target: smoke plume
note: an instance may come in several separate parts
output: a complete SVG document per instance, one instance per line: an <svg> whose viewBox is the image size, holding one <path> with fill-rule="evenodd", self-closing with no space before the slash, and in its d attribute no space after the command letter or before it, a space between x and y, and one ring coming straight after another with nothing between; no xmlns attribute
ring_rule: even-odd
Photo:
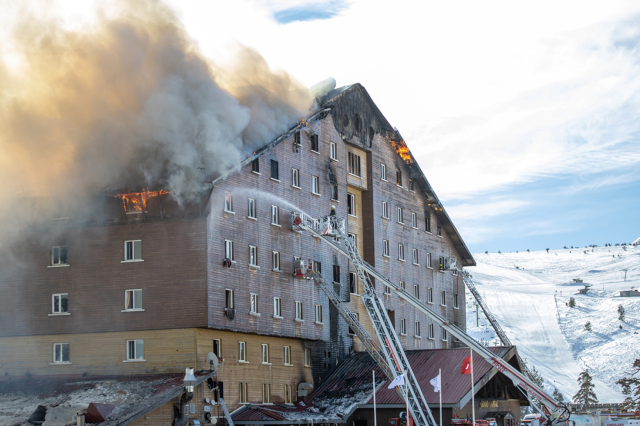
<svg viewBox="0 0 640 426"><path fill-rule="evenodd" d="M172 11L161 3L153 1L126 1L116 15L99 14L95 25L80 31L66 30L55 21L29 17L15 27L11 38L23 63L16 72L0 62L0 175L0 199L18 196L62 196L119 188L164 187L180 200L190 200L200 191L204 182L237 167L246 156L288 129L307 113L312 101L310 92L284 72L273 72L256 50L242 47L231 69L221 69L204 58Z"/></svg>

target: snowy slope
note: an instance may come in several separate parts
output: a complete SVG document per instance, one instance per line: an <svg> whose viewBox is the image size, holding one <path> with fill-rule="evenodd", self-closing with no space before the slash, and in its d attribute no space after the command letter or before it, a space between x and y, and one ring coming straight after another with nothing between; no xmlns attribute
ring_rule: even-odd
<svg viewBox="0 0 640 426"><path fill-rule="evenodd" d="M607 247L591 249L575 249L495 254L473 254L479 266L469 269L480 293L523 358L541 372L547 384L557 387L567 399L577 392L577 376L586 366L595 380L595 391L600 402L621 402L624 398L615 382L630 368L634 359L640 357L640 298L619 298L619 290L640 289L640 247ZM486 321L480 312L479 326L476 325L476 309L472 295L467 292L467 328L471 335L489 340ZM623 305L626 312L625 322L618 321L618 305ZM587 295L576 294L585 284L594 285ZM574 297L577 303L575 309L567 306L570 297ZM592 332L583 327L588 320L592 323ZM572 278L583 278L584 284L573 283ZM627 269L627 282L624 281L623 269Z"/></svg>

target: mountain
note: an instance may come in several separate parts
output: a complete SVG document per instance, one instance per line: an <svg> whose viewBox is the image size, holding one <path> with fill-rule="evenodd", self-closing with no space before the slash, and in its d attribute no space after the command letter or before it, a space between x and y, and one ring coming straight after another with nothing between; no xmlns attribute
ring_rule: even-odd
<svg viewBox="0 0 640 426"><path fill-rule="evenodd" d="M478 266L469 269L479 292L502 327L528 364L539 370L544 378L546 387L552 392L554 385L566 399L571 399L578 389L577 378L582 369L587 368L594 379L596 394L600 402L622 402L624 397L615 382L631 369L633 360L640 357L640 298L619 297L619 291L640 288L640 247L635 246L583 248L530 252L494 254L474 254ZM495 336L480 310L477 324L475 300L467 290L467 331L478 340L495 341ZM618 305L625 308L625 321L618 321ZM592 286L586 294L578 294L586 285ZM576 300L576 307L568 307L571 296ZM592 331L584 329L587 322L591 323ZM582 279L584 283L576 283L573 279Z"/></svg>

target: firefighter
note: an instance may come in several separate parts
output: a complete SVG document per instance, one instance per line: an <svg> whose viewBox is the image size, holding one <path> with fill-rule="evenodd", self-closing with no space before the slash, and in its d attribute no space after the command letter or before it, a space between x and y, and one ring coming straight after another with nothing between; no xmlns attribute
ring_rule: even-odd
<svg viewBox="0 0 640 426"><path fill-rule="evenodd" d="M336 209L335 205L332 205L331 208L330 216L331 216L335 217L336 215Z"/></svg>

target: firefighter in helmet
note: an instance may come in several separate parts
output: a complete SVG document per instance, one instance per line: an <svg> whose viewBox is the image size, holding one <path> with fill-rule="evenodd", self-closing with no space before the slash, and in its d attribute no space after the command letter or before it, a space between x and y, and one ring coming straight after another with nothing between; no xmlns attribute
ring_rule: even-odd
<svg viewBox="0 0 640 426"><path fill-rule="evenodd" d="M332 205L331 208L330 216L331 216L335 217L336 215L336 209L335 205Z"/></svg>

